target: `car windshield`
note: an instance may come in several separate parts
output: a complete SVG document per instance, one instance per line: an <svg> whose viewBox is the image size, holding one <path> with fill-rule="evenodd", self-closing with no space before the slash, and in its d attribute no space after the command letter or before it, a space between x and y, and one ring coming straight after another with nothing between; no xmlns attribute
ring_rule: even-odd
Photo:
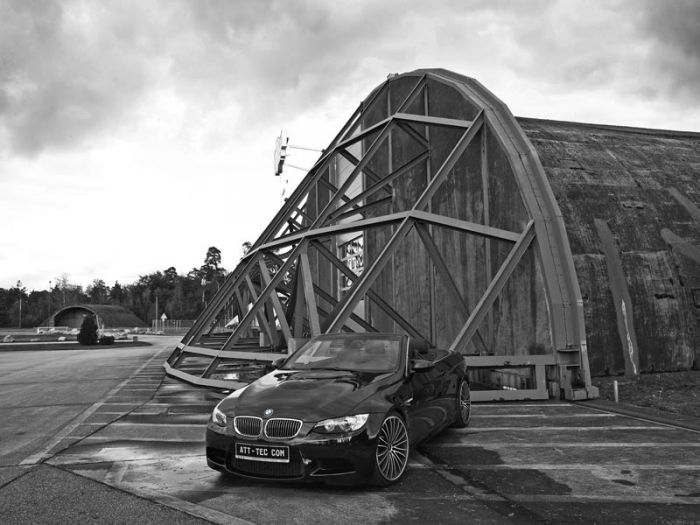
<svg viewBox="0 0 700 525"><path fill-rule="evenodd" d="M394 371L398 368L400 361L400 337L384 336L363 336L324 336L312 340L295 353L281 368L289 370L342 370L362 372L387 372Z"/></svg>

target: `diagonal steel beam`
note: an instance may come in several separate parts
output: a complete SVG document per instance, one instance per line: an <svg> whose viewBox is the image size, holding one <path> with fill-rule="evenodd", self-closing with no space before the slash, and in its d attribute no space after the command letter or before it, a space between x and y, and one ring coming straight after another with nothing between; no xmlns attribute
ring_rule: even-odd
<svg viewBox="0 0 700 525"><path fill-rule="evenodd" d="M397 120L398 127L406 133L413 138L423 146L429 149L430 145L429 140L421 134L407 122Z"/></svg>
<svg viewBox="0 0 700 525"><path fill-rule="evenodd" d="M207 326L219 315L221 308L229 298L231 291L243 282L243 276L255 265L255 258L252 257L244 263L242 267L239 265L226 279L222 287L212 299L193 325L183 338L188 346L200 338Z"/></svg>
<svg viewBox="0 0 700 525"><path fill-rule="evenodd" d="M456 303L460 308L462 314L467 318L470 314L469 308L460 291L457 284L453 278L446 263L440 253L426 225L417 222L416 228L420 238L427 251L430 258L444 281L446 290L451 294ZM489 350L480 333L477 330L477 335L483 347L488 352Z"/></svg>
<svg viewBox="0 0 700 525"><path fill-rule="evenodd" d="M335 210L328 218L335 219L337 215L344 213L353 206L377 193L381 188L385 187L396 179L412 169L425 160L430 154L429 149L415 156L378 182L371 186L349 201Z"/></svg>
<svg viewBox="0 0 700 525"><path fill-rule="evenodd" d="M312 229L324 223L328 216L333 211L333 207L337 204L341 197L345 195L348 189L358 175L364 168L368 162L372 159L388 136L393 126L391 118L382 129L358 164L349 175L347 179L343 182L334 196L332 197L311 226Z"/></svg>
<svg viewBox="0 0 700 525"><path fill-rule="evenodd" d="M366 296L375 303L382 310L398 324L404 328L411 336L425 339L424 335L420 333L394 309L375 291L368 289ZM318 250L322 255L342 273L354 282L360 277L350 270L340 259L324 246L317 242L312 242L312 246Z"/></svg>
<svg viewBox="0 0 700 525"><path fill-rule="evenodd" d="M320 323L314 291L314 286L310 266L307 248L300 253L300 260L299 258L303 286L303 290L307 309L310 328L312 336L321 335Z"/></svg>
<svg viewBox="0 0 700 525"><path fill-rule="evenodd" d="M520 239L514 246L475 307L472 313L450 346L450 350L467 347L484 318L492 307L495 300L502 291L505 285L535 237L534 221L532 219L526 227Z"/></svg>
<svg viewBox="0 0 700 525"><path fill-rule="evenodd" d="M339 301L334 297L324 290L317 285L314 285L314 289L318 295L333 306L337 305ZM350 316L350 319L354 321L361 326L366 330L372 332L377 332L378 330L365 320L353 312ZM328 317L331 313L324 310L319 307L319 310L323 313L325 317Z"/></svg>
<svg viewBox="0 0 700 525"><path fill-rule="evenodd" d="M275 341L273 332L268 320L265 315L263 311L257 311L256 316L260 328L264 330L269 340L272 344ZM258 295L255 289L254 283L247 273L245 277L249 292L249 293L254 302L258 299ZM240 319L239 321L239 327L240 325Z"/></svg>
<svg viewBox="0 0 700 525"><path fill-rule="evenodd" d="M395 113L404 112L413 103L420 94L425 86L427 85L427 75L423 74L417 81L411 90L402 102L397 109Z"/></svg>
<svg viewBox="0 0 700 525"><path fill-rule="evenodd" d="M240 340L242 333L248 326L258 310L265 302L266 297L268 297L271 291L274 290L281 280L284 274L295 261L300 251L308 244L308 240L302 240L290 253L287 260L278 271L278 273L274 276L261 293L258 298L254 303L252 307L241 320L238 327L222 346L221 350L224 351L229 349Z"/></svg>
<svg viewBox="0 0 700 525"><path fill-rule="evenodd" d="M361 161L356 157L348 150L339 150L339 154L355 166ZM381 181L382 177L376 173L366 165L363 171L367 175L367 179L374 183Z"/></svg>
<svg viewBox="0 0 700 525"><path fill-rule="evenodd" d="M267 250L289 245L306 238L311 238L324 237L354 231L359 231L371 227L380 226L399 222L409 216L411 212L399 212L393 214L329 226L311 229L283 238L277 239L260 247L261 251L263 249Z"/></svg>
<svg viewBox="0 0 700 525"><path fill-rule="evenodd" d="M364 205L356 207L337 215L334 214L332 218L331 217L332 222L337 224L349 217L360 215L365 218L367 212L378 207L383 206L392 202L393 198L389 195Z"/></svg>
<svg viewBox="0 0 700 525"><path fill-rule="evenodd" d="M346 149L356 143L378 132L392 122L392 116L380 120L380 121L365 129L361 132L339 143L335 148L338 151L342 149Z"/></svg>
<svg viewBox="0 0 700 525"><path fill-rule="evenodd" d="M413 210L421 210L427 208L430 201L439 188L445 181L449 173L454 167L463 153L471 143L483 125L483 110L481 110L471 125L460 138L436 174L414 205Z"/></svg>
<svg viewBox="0 0 700 525"><path fill-rule="evenodd" d="M413 220L408 217L402 221L402 222L387 243L382 251L369 268L365 270L358 280L355 282L343 301L343 306L329 325L328 333L337 332L341 330L343 325L348 318L352 310L361 297L365 295L371 285L378 277L379 273L389 260L391 255L395 252L400 242L407 236L414 224Z"/></svg>
<svg viewBox="0 0 700 525"><path fill-rule="evenodd" d="M269 294L273 307L273 311L277 314L277 318L280 324L281 329L286 341L290 340L292 336L291 332L286 319L286 313L280 302L276 289L273 289ZM264 261L264 257L259 260L259 265L261 273L261 280L267 285L271 280L269 270Z"/></svg>

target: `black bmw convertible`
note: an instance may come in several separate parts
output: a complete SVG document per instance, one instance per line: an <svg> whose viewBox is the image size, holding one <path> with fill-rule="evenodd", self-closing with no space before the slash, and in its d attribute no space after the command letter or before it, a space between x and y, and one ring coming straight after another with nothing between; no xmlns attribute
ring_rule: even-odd
<svg viewBox="0 0 700 525"><path fill-rule="evenodd" d="M287 480L320 480L343 483L371 483L385 485L395 482L405 473L411 448L449 426L464 427L469 423L471 407L465 360L459 353L430 348L409 337L389 334L366 333L362 334L334 334L315 337L288 358L275 363L276 369L225 398L214 409L206 431L207 464L214 469L256 479Z"/></svg>

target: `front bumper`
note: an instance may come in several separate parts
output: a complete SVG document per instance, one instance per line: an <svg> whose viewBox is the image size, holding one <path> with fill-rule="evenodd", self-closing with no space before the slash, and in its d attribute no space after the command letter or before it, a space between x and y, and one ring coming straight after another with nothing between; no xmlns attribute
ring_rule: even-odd
<svg viewBox="0 0 700 525"><path fill-rule="evenodd" d="M353 434L328 436L312 433L290 440L273 441L260 439L244 439L228 429L223 433L222 429L210 423L206 433L206 449L207 463L210 468L248 478L281 481L323 481L331 483L362 483L368 481L373 475L377 432L372 430L378 420L381 425L382 416L371 417L363 429ZM288 463L270 462L236 458L234 453L236 441L254 446L259 445L276 445L289 447L290 455Z"/></svg>

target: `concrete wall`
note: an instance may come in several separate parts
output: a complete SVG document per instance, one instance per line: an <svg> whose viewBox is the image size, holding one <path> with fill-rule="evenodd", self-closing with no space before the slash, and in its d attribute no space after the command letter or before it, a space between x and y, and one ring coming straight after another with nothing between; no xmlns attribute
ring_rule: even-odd
<svg viewBox="0 0 700 525"><path fill-rule="evenodd" d="M700 304L700 262L694 255L700 242L700 134L609 127L525 119L517 119L536 149L563 214L583 297L591 370L594 375L619 373L625 370L624 347L618 320L621 301L614 301L609 258L604 252L600 228L596 228L596 219L606 225L612 237L611 243L621 262L623 277L618 284L627 288L632 306L628 324L636 340L636 352L641 372L690 369L698 359ZM669 243L667 239L677 239L678 243Z"/></svg>

